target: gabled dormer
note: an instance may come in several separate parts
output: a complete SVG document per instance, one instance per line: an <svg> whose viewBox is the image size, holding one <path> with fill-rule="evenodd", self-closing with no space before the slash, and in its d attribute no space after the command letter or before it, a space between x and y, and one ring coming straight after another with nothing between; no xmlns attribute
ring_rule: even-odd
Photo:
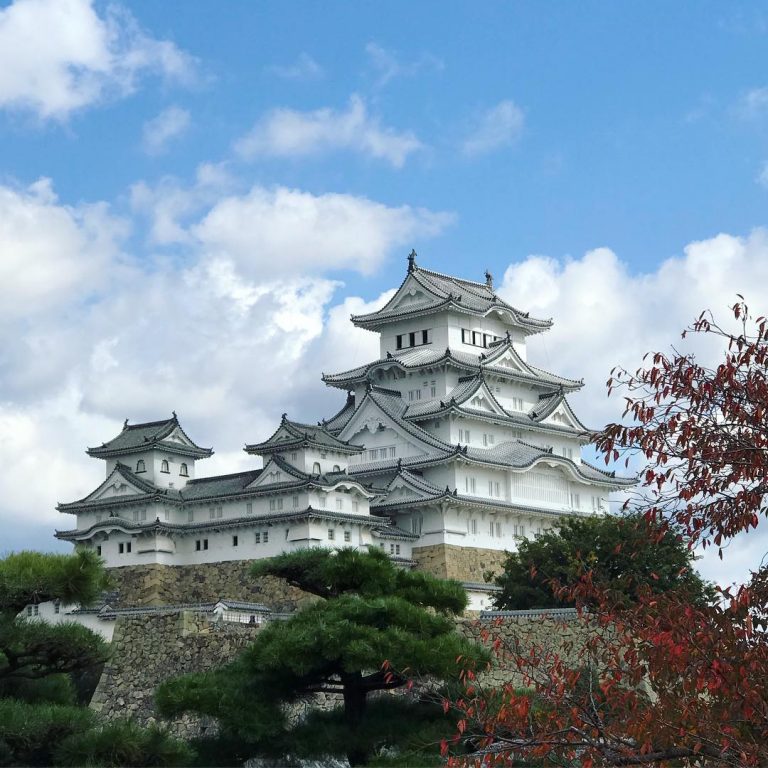
<svg viewBox="0 0 768 768"><path fill-rule="evenodd" d="M212 449L200 447L192 441L182 428L174 411L172 417L166 420L129 425L127 418L122 430L116 437L101 445L87 449L88 455L106 460L106 475L110 475L118 463L125 465L139 478L161 488L183 488L195 475L195 460L212 456Z"/></svg>
<svg viewBox="0 0 768 768"><path fill-rule="evenodd" d="M311 425L293 421L283 414L279 427L267 440L260 443L246 445L244 450L250 454L263 456L266 462L275 455L302 472L318 475L330 472L344 472L348 466L351 457L364 451L364 446L342 439L329 431L323 424Z"/></svg>

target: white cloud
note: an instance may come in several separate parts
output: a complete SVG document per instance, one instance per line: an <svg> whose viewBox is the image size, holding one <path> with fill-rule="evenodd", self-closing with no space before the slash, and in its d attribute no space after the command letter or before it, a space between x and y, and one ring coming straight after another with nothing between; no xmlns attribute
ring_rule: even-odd
<svg viewBox="0 0 768 768"><path fill-rule="evenodd" d="M102 17L97 13L91 0L17 0L0 11L0 107L32 111L42 118L65 119L73 112L111 97L125 95L135 90L139 77L146 73L156 73L169 80L188 81L193 77L194 65L192 58L168 41L154 39L142 30L127 10L116 5L110 6Z"/></svg>
<svg viewBox="0 0 768 768"><path fill-rule="evenodd" d="M314 195L306 192L279 187L271 189L256 186L245 195L228 197L218 202L192 231L206 251L213 254L226 253L244 273L256 277L268 274L315 274L334 269L350 269L371 274L393 248L409 245L414 239L438 235L454 220L452 215L403 206L394 208L360 197L342 194Z"/></svg>
<svg viewBox="0 0 768 768"><path fill-rule="evenodd" d="M372 66L377 73L376 85L381 88L396 77L411 76L425 70L440 71L444 68L444 62L430 53L424 53L416 59L404 61L397 52L386 49L375 42L369 42L365 49Z"/></svg>
<svg viewBox="0 0 768 768"><path fill-rule="evenodd" d="M289 80L315 80L324 76L324 70L308 53L302 52L293 64L287 65L274 65L268 70L279 77Z"/></svg>
<svg viewBox="0 0 768 768"><path fill-rule="evenodd" d="M424 147L411 131L400 133L390 128L382 127L377 119L369 115L365 103L356 95L351 97L348 107L344 112L326 108L310 112L301 112L284 108L271 111L245 136L236 143L235 149L244 159L262 156L291 157L304 156L345 149L386 161L398 168L402 167L410 154Z"/></svg>
<svg viewBox="0 0 768 768"><path fill-rule="evenodd" d="M55 512L55 502L82 498L103 477L103 464L84 456L83 449L117 434L125 417L138 421L163 417L175 408L193 439L216 448L216 457L200 464L201 474L233 471L258 464L240 451L243 444L271 434L281 411L310 420L330 415L345 398L336 390L324 392L320 372L375 355L375 335L348 326L348 313L366 306L352 297L333 307L340 284L326 275L334 268L369 269L399 246L441 231L449 217L342 195L314 196L300 191L255 189L240 197L231 193L232 181L221 166L204 165L189 189L168 178L158 189L143 185L134 189L136 215L171 189L180 201L175 213L165 217L171 248L128 260L117 246L125 233L125 224L113 218L107 205L70 207L58 200L46 180L25 189L0 187L0 267L0 305L7 314L0 325L0 417L0 463L7 470L0 479L0 546L51 548L53 527L67 528L72 520ZM254 241L237 240L235 230L246 226ZM359 243L369 237L372 258ZM291 225L308 235L288 234ZM254 244L263 244L249 260Z"/></svg>
<svg viewBox="0 0 768 768"><path fill-rule="evenodd" d="M586 253L582 258L561 260L534 255L507 268L498 294L536 317L555 317L552 331L529 339L529 360L546 369L585 380L584 391L569 398L587 426L598 428L609 421L620 421L623 404L620 397L607 398L605 383L613 367L620 364L632 372L642 365L642 356L649 351L666 351L682 344L680 334L704 309L711 308L721 320L727 321L730 307L737 301L736 293L742 293L758 315L766 312L761 286L768 285L768 232L759 228L745 238L722 234L707 240L689 243L681 257L667 259L652 271L634 275L612 250L603 247ZM699 567L708 577L726 581L743 577L750 566L757 566L751 554L758 538L768 550L768 529L750 537L751 550L738 544L730 548L723 565L716 564L709 552ZM713 361L722 349L715 339L704 340L689 336L685 344L694 344L699 359Z"/></svg>
<svg viewBox="0 0 768 768"><path fill-rule="evenodd" d="M463 152L469 156L475 156L487 153L510 145L518 139L523 130L525 119L523 111L511 100L504 100L499 103L479 116L470 134L464 141L462 147Z"/></svg>
<svg viewBox="0 0 768 768"><path fill-rule="evenodd" d="M176 106L171 106L162 111L155 117L144 124L143 131L143 146L146 152L153 155L159 154L167 150L169 142L186 132L191 124L190 113L186 110Z"/></svg>
<svg viewBox="0 0 768 768"><path fill-rule="evenodd" d="M235 180L230 174L225 164L204 163L198 166L193 184L186 186L173 177L163 177L154 187L142 181L136 183L130 187L130 200L132 211L150 219L149 241L157 245L190 244L194 239L187 229L191 221L223 197L232 192L237 185Z"/></svg>
<svg viewBox="0 0 768 768"><path fill-rule="evenodd" d="M111 261L116 258L119 241L125 231L124 224L107 214L104 206L64 206L59 204L48 179L42 179L24 189L0 185L0 314L0 318L31 316L83 297L102 284Z"/></svg>

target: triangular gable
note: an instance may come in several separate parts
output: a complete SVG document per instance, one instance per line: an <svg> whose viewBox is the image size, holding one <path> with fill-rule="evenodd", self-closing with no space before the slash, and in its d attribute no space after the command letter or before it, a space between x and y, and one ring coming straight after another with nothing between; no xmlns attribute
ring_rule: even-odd
<svg viewBox="0 0 768 768"><path fill-rule="evenodd" d="M529 375L533 375L532 371L521 358L510 342L500 346L499 350L495 350L494 353L485 358L482 364L509 370L513 372L522 373Z"/></svg>
<svg viewBox="0 0 768 768"><path fill-rule="evenodd" d="M560 396L557 406L553 404L547 408L548 413L544 416L536 419L540 424L554 427L570 429L581 432L589 431L587 427L578 419L565 398ZM542 411L541 407L536 410Z"/></svg>
<svg viewBox="0 0 768 768"><path fill-rule="evenodd" d="M441 300L443 298L428 289L411 275L404 282L400 288L384 308L379 311L408 310L423 305L433 304L436 299Z"/></svg>
<svg viewBox="0 0 768 768"><path fill-rule="evenodd" d="M171 433L161 440L173 442L189 447L197 447L184 433L180 426L177 425L171 432Z"/></svg>
<svg viewBox="0 0 768 768"><path fill-rule="evenodd" d="M493 394L485 382L483 382L474 393L465 398L460 404L462 407L484 412L501 417L509 416L498 402Z"/></svg>
<svg viewBox="0 0 768 768"><path fill-rule="evenodd" d="M273 456L266 464L257 478L245 488L250 489L282 483L296 482L305 479L304 473L302 473L298 470L290 471L287 467L286 463L278 460Z"/></svg>
<svg viewBox="0 0 768 768"><path fill-rule="evenodd" d="M114 498L122 498L129 496L149 495L147 488L142 487L142 483L138 482L134 483L119 466L116 466L104 482L81 501L99 501Z"/></svg>
<svg viewBox="0 0 768 768"><path fill-rule="evenodd" d="M400 442L404 442L412 448L415 454L426 454L434 451L434 447L429 443L416 437L420 429L408 423L404 426L386 412L370 397L366 397L348 423L339 434L340 439L363 445L370 441L370 435L387 430Z"/></svg>
<svg viewBox="0 0 768 768"><path fill-rule="evenodd" d="M441 491L426 481L414 478L410 473L404 471L397 474L389 484L387 488L386 499L387 503L398 501L415 501L422 500L426 501L431 500L443 495Z"/></svg>

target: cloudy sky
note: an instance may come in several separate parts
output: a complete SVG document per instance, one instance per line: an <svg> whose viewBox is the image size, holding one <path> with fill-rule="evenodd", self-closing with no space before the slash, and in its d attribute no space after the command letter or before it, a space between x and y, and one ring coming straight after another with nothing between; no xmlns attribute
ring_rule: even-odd
<svg viewBox="0 0 768 768"><path fill-rule="evenodd" d="M83 0L17 0L0 5L0 462L0 552L25 547L56 549L52 529L71 525L53 510L56 502L81 498L103 478L103 464L84 455L84 447L112 438L126 417L134 421L164 418L175 408L193 439L217 449L201 473L236 471L250 465L241 445L265 438L283 411L312 422L335 411L344 395L322 387L320 372L341 370L376 356L376 336L349 326L349 314L377 307L402 278L406 254L414 247L423 266L477 279L490 268L504 297L535 314L554 317L555 329L532 344L531 357L545 368L587 380L572 404L592 426L619 418L620 402L606 399L604 382L615 363L636 368L644 351L666 348L702 308L723 312L740 291L763 313L768 274L768 8L756 3L547 3L250 3L106 3ZM706 558L700 568L721 582L740 577L768 548L766 532L734 543L722 564Z"/></svg>

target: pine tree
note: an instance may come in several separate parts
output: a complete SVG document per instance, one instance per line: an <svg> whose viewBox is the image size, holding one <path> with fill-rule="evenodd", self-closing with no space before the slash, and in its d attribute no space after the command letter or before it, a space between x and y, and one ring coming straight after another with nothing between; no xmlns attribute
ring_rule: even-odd
<svg viewBox="0 0 768 768"><path fill-rule="evenodd" d="M434 719L443 716L429 704L421 704L406 696L383 696L379 693L407 687L410 678L428 676L436 680L449 680L459 675L458 659L480 662L487 658L484 651L458 634L453 616L465 610L467 599L461 584L396 567L382 551L308 549L259 562L253 568L253 576L275 575L321 599L285 621L271 621L248 650L235 662L212 673L191 675L163 684L158 692L158 706L166 716L192 711L217 717L221 726L220 752L228 745L230 758L244 759L259 754L310 756L346 755L351 765L366 765L377 747L398 745L411 739L415 728L423 728L425 716ZM290 722L285 706L313 693L336 693L343 703L332 713L315 713L300 723Z"/></svg>
<svg viewBox="0 0 768 768"><path fill-rule="evenodd" d="M81 625L73 623L52 624L18 615L25 606L57 599L65 603L91 604L106 584L102 562L92 552L82 551L69 556L26 551L0 558L0 765L56 765L87 764L91 766L134 765L186 765L193 755L187 747L156 728L147 730L121 723L100 727L90 709L77 705L77 692L72 677L96 670L107 657L108 647L101 637Z"/></svg>

